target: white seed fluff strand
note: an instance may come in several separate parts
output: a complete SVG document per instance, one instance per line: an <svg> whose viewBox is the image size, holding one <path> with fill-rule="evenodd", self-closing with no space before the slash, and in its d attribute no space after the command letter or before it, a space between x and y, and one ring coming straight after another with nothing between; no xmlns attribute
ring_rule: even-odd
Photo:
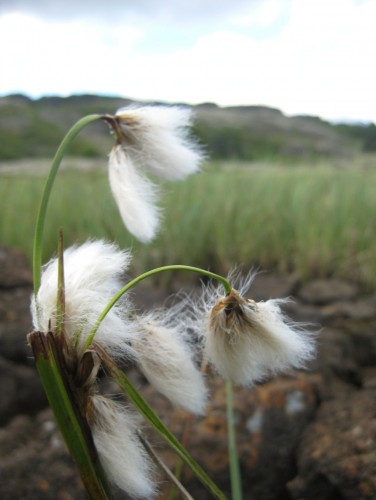
<svg viewBox="0 0 376 500"><path fill-rule="evenodd" d="M150 461L137 435L137 424L135 416L121 406L108 399L101 396L93 396L91 400L94 408L91 427L94 443L99 455L100 461L110 481L129 494L132 498L149 499L155 497L156 489L152 476L153 469Z"/></svg>

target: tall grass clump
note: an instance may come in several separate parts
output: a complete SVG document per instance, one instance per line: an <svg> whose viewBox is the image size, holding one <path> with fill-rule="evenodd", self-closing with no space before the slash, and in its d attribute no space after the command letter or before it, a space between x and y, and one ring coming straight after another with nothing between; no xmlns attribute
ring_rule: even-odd
<svg viewBox="0 0 376 500"><path fill-rule="evenodd" d="M45 258L54 252L56 224L62 224L66 230L66 240L69 245L93 237L105 236L118 242L120 246L132 246L135 250L134 269L140 270L147 266L160 265L179 260L227 272L234 261L283 273L296 272L304 279L319 276L345 277L358 281L366 287L376 280L376 261L373 250L376 212L376 200L373 187L376 181L376 171L351 167L343 169L327 167L282 167L268 166L255 168L248 165L223 168L218 164L209 165L202 173L172 187L164 185L164 225L155 241L145 246L141 245L124 230L112 199L105 172L70 170L60 174L45 228ZM29 242L33 231L33 218L41 191L41 178L26 173L15 176L0 176L0 208L3 215L0 230L0 241L21 248L31 258ZM19 212L24 216L14 224Z"/></svg>

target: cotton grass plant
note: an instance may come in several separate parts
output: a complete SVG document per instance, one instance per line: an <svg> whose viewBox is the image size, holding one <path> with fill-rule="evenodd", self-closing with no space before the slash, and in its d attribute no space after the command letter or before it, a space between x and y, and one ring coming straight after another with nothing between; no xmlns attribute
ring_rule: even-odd
<svg viewBox="0 0 376 500"><path fill-rule="evenodd" d="M195 267L173 264L147 271L131 280L124 278L132 259L131 253L103 240L91 240L64 250L61 230L57 256L42 267L42 241L49 199L60 163L70 143L84 127L97 120L106 121L114 135L115 143L109 157L109 183L121 217L128 231L142 242L148 242L157 234L163 216L158 204L159 196L158 179L181 180L198 171L203 158L202 151L187 133L192 119L190 109L177 107L147 106L120 109L115 115L91 115L78 121L65 137L54 158L43 194L35 230L33 263L34 291L31 303L34 330L28 337L46 393L68 447L77 464L87 491L93 500L112 498L111 483L133 498L154 498L159 490L157 468L161 469L186 498L191 498L184 488L166 467L140 431L145 419L193 471L215 498L226 498L161 420L132 384L122 368L131 363L135 365L155 389L177 406L197 415L205 414L208 392L201 367L209 363L226 381L229 454L233 499L241 499L241 482L237 459L232 397L232 382L249 386L271 374L302 367L314 354L313 338L303 329L287 320L281 311L282 301L277 300L257 303L246 297L253 278L225 277ZM129 293L139 282L156 274L176 270L198 273L211 279L199 298L184 297L169 309L156 309L140 314L133 305ZM100 367L116 382L127 398L127 405L114 401L101 393L97 381Z"/></svg>

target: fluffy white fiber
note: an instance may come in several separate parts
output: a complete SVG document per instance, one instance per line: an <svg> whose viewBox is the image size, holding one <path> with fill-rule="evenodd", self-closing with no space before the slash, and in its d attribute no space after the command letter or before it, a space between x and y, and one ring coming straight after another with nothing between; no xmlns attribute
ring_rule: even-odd
<svg viewBox="0 0 376 500"><path fill-rule="evenodd" d="M159 211L156 206L157 194L157 187L141 173L143 172L135 166L131 156L128 151L118 145L113 148L110 154L109 165L109 176L110 186L124 224L133 235L141 241L146 242L152 239L156 233L159 222Z"/></svg>
<svg viewBox="0 0 376 500"><path fill-rule="evenodd" d="M140 369L152 385L175 405L196 414L204 414L207 396L207 391L204 381L203 376L192 360L192 353L189 345L185 342L179 329L162 323L153 313L139 318L137 335L132 345L134 349Z"/></svg>
<svg viewBox="0 0 376 500"><path fill-rule="evenodd" d="M189 128L192 123L192 111L188 108L176 106L145 106L122 108L117 111L116 116L119 120L122 131L126 139L127 149L136 165L141 169L170 180L182 179L189 175L198 171L203 158L202 152L189 136Z"/></svg>
<svg viewBox="0 0 376 500"><path fill-rule="evenodd" d="M196 144L189 138L188 128L191 124L191 112L188 108L161 106L147 106L143 107L130 107L121 109L115 114L119 123L122 136L110 154L109 167L109 175L110 185L124 224L133 235L141 241L146 242L150 241L156 234L160 220L160 212L156 204L158 197L158 188L146 175L147 173L170 180L182 179L191 174L197 172L203 159L202 153Z"/></svg>
<svg viewBox="0 0 376 500"><path fill-rule="evenodd" d="M92 396L92 400L94 411L92 418L91 428L94 441L101 463L110 481L115 484L133 498L149 499L154 497L156 490L152 478L152 467L147 455L137 435L137 425L136 418L124 408L108 399L100 396Z"/></svg>
<svg viewBox="0 0 376 500"><path fill-rule="evenodd" d="M314 353L314 343L311 335L293 324L288 323L280 308L281 300L270 300L266 302L260 302L255 305L241 305L241 316L227 320L226 327L221 328L222 320L217 317L211 317L207 331L205 345L205 351L208 358L224 378L228 378L239 384L246 385L262 380L272 373L280 373L292 368L302 368L308 360L312 358Z"/></svg>
<svg viewBox="0 0 376 500"><path fill-rule="evenodd" d="M65 331L72 345L76 345L78 355L82 353L85 341L99 316L113 295L121 289L122 285L120 278L129 265L131 257L129 252L119 250L117 246L103 241L89 241L79 246L73 246L64 251L65 298L66 304L66 311L64 319ZM56 324L56 311L58 276L58 263L56 258L45 265L43 269L40 288L37 295L37 308L34 296L32 300L31 309L35 330L47 332L51 321L52 330ZM94 339L103 345L113 355L130 353L129 341L132 337L132 330L124 315L123 309L127 310L127 305L124 301L121 306L115 305L108 314L101 324Z"/></svg>
<svg viewBox="0 0 376 500"><path fill-rule="evenodd" d="M245 298L239 293L234 290L227 298L212 286L205 290L203 302L196 309L195 313L198 321L203 323L204 350L207 358L225 379L230 379L238 384L247 385L260 381L275 373L280 373L293 368L303 368L308 360L312 359L315 353L315 337L301 326L290 321L283 313L280 306L288 300L269 300L265 302L255 302ZM249 276L240 285L241 291L245 294L252 281L253 277Z"/></svg>

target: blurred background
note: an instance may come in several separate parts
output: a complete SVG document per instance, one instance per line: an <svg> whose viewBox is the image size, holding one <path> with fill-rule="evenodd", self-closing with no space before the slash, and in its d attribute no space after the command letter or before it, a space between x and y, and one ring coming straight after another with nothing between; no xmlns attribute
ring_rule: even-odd
<svg viewBox="0 0 376 500"><path fill-rule="evenodd" d="M84 240L91 234L116 239L122 245L134 245L143 266L171 260L208 265L226 273L234 261L282 272L297 270L303 277L331 275L351 277L368 287L376 278L376 261L372 245L375 226L375 200L373 188L375 179L376 119L374 58L376 1L345 0L325 1L274 0L181 2L166 1L112 2L2 1L0 5L0 136L1 212L8 215L1 223L0 241L21 248L30 259L32 230L41 183L39 175L44 174L61 138L74 121L91 112L114 113L119 107L136 102L177 103L192 106L197 117L193 133L206 150L209 159L202 175L183 184L169 185L165 189L166 224L155 244L142 249L126 235L110 196L106 178L106 158L113 141L104 125L87 128L71 148L66 172L61 176L49 216L45 258L49 257L56 247L56 223L64 227L68 243Z"/></svg>
<svg viewBox="0 0 376 500"><path fill-rule="evenodd" d="M85 498L65 451L44 400L24 338L31 327L28 309L33 230L40 197L52 157L66 131L82 116L92 113L114 113L119 107L141 103L166 103L192 107L196 119L191 133L208 153L202 173L183 182L169 183L162 186L163 227L154 242L143 246L126 233L111 195L107 177L107 157L114 141L104 123L91 125L76 139L63 163L53 192L45 231L44 260L55 253L58 227L63 226L66 245L96 237L106 237L134 250L133 274L167 263L186 263L226 274L236 264L263 271L256 280L253 295L257 300L289 295L296 299L288 311L293 318L322 325L319 356L310 373L266 383L254 392L239 392L237 405L242 469L246 478L245 497L266 500L376 498L376 397L376 248L376 143L375 0L208 0L177 2L172 0L98 1L0 0L0 372L4 381L0 397L2 498ZM193 449L226 491L228 484L224 431L223 394L215 385L214 416L197 424L197 440L193 439ZM140 291L139 308L160 302L182 285L195 286L191 276L174 275ZM46 468L46 463L56 463L56 471ZM198 488L196 498L207 498ZM35 428L37 440L30 437Z"/></svg>

